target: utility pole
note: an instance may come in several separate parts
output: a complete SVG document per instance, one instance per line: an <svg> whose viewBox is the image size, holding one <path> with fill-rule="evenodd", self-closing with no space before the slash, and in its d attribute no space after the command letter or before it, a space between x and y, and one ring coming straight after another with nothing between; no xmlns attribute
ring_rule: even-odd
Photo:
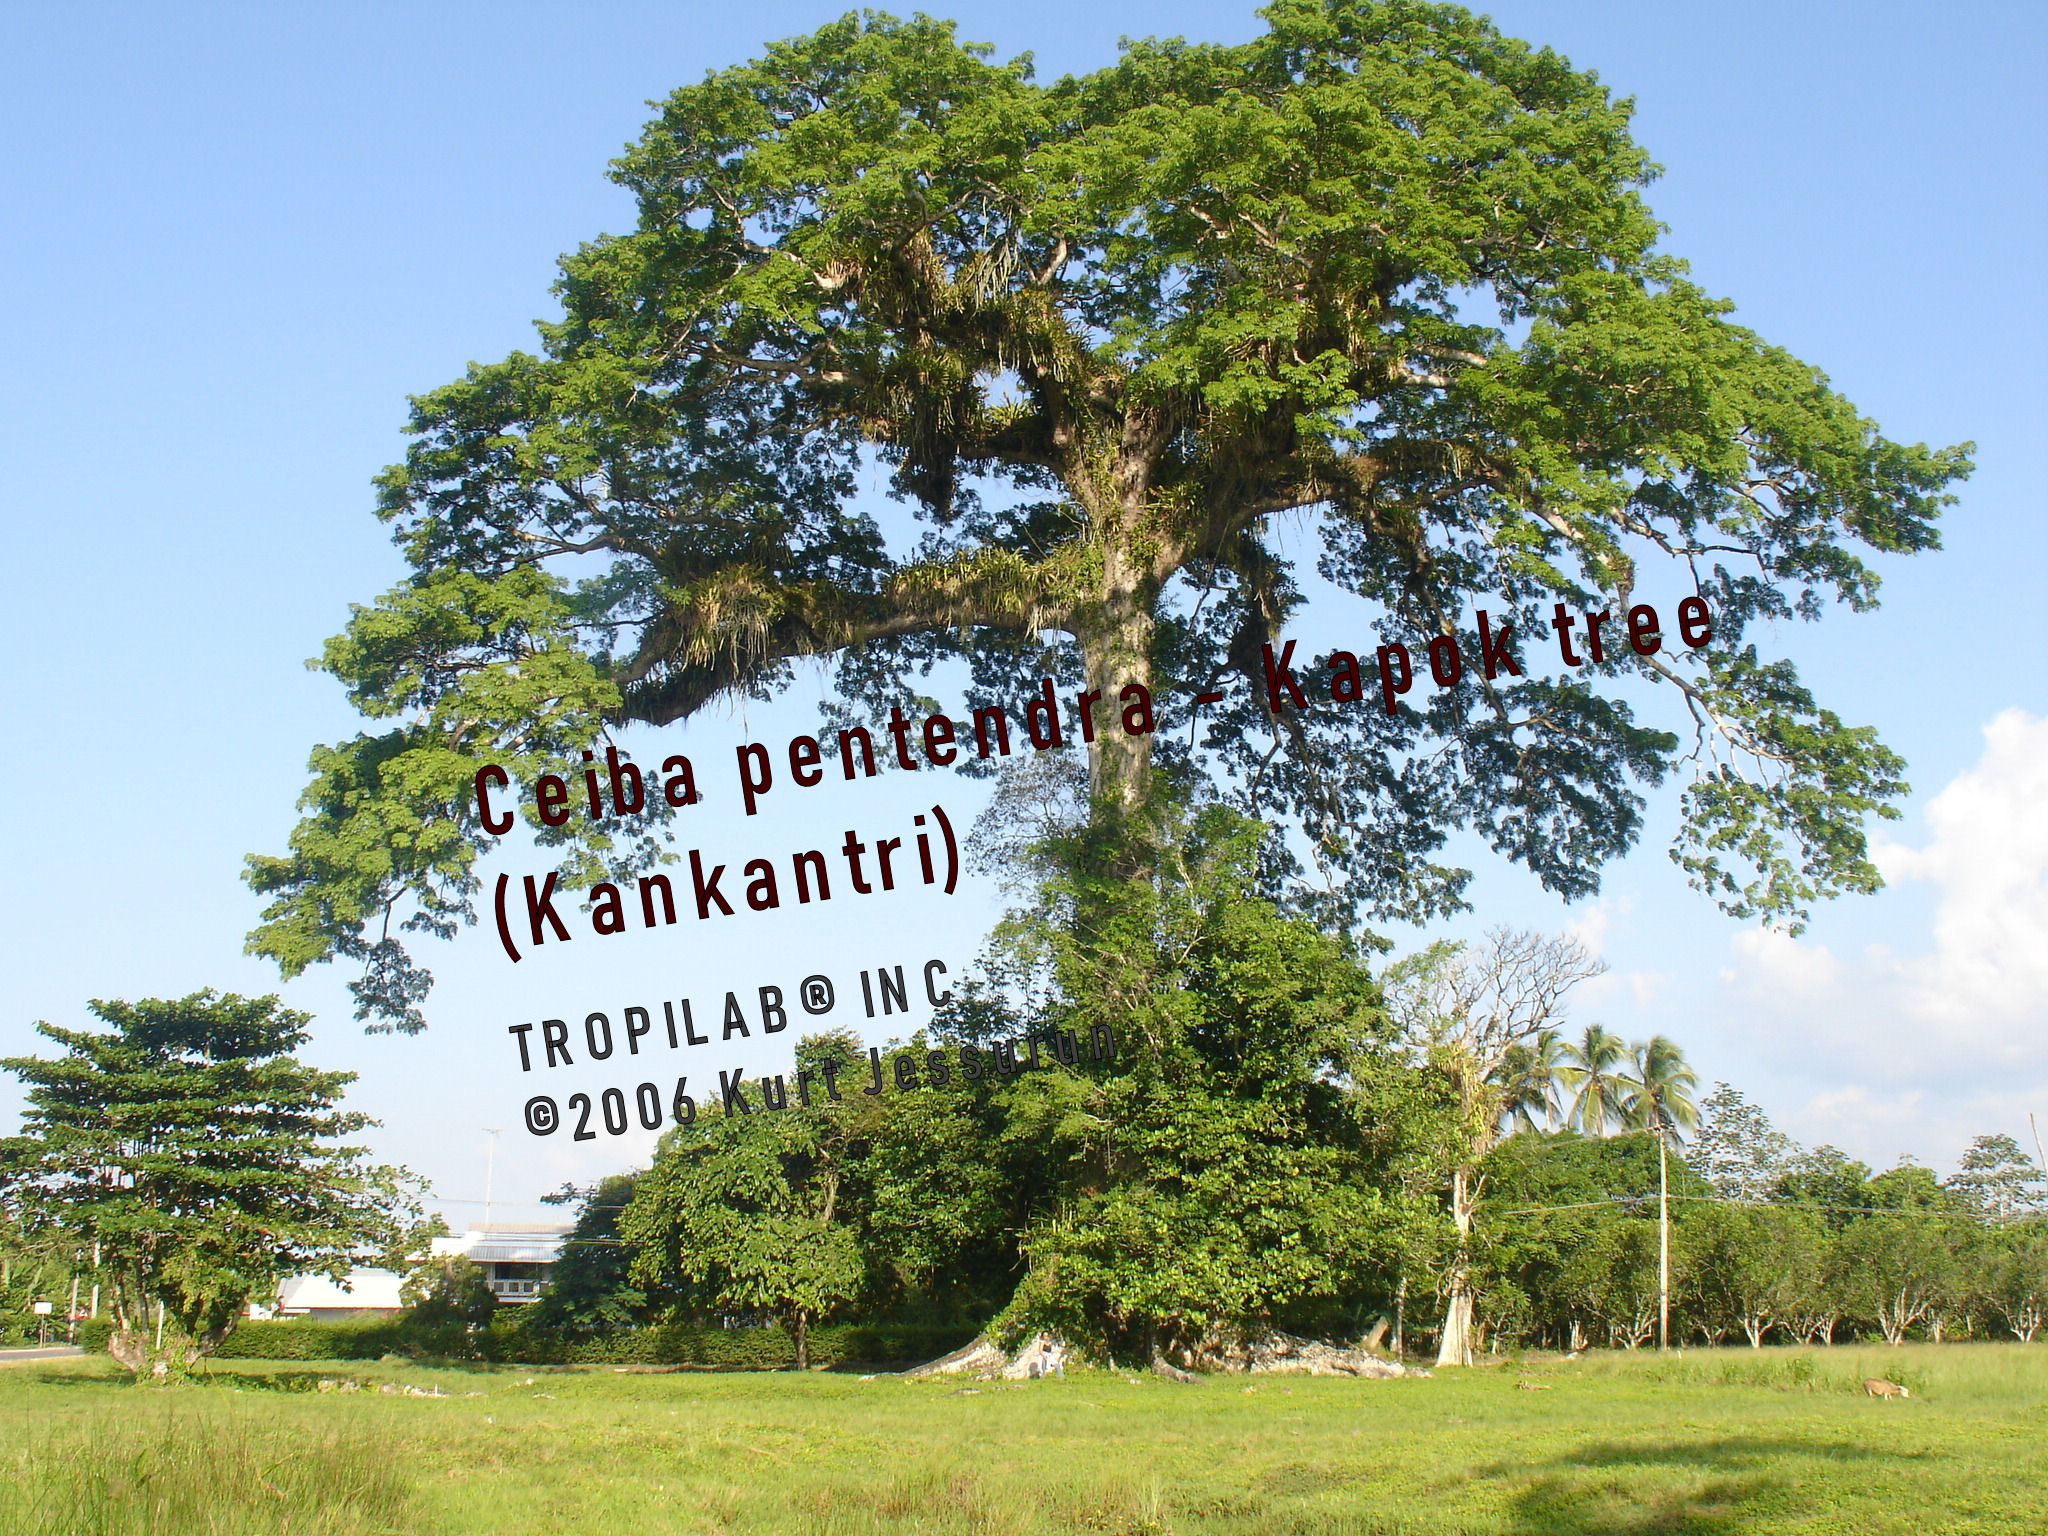
<svg viewBox="0 0 2048 1536"><path fill-rule="evenodd" d="M490 1223L493 1193L495 1150L502 1128L484 1128L491 1139L488 1145L486 1187L484 1205L483 1226L488 1229Z"/></svg>
<svg viewBox="0 0 2048 1536"><path fill-rule="evenodd" d="M1669 1316L1670 1284L1667 1158L1665 1126L1660 1113L1655 1128L1659 1152L1659 1348L1662 1353L1669 1350Z"/></svg>

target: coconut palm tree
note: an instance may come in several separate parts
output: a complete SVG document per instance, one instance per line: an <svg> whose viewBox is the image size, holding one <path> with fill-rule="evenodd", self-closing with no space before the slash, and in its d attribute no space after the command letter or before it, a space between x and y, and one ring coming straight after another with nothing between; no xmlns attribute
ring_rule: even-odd
<svg viewBox="0 0 2048 1536"><path fill-rule="evenodd" d="M1647 1043L1632 1046L1633 1076L1625 1079L1628 1091L1620 1107L1622 1123L1628 1128L1660 1131L1674 1141L1682 1140L1682 1133L1698 1128L1699 1113L1695 1099L1699 1078L1686 1062L1680 1048L1667 1037L1658 1034Z"/></svg>
<svg viewBox="0 0 2048 1536"><path fill-rule="evenodd" d="M1507 1050L1495 1075L1495 1086L1500 1098L1502 1132L1552 1130L1560 1112L1560 1061L1563 1044L1555 1030L1545 1029L1529 1040L1512 1045Z"/></svg>
<svg viewBox="0 0 2048 1536"><path fill-rule="evenodd" d="M1561 1085L1574 1094L1566 1121L1587 1135L1604 1136L1611 1123L1623 1123L1632 1085L1620 1070L1631 1058L1628 1043L1596 1022L1588 1026L1577 1044L1565 1043L1562 1047L1563 1063L1556 1070Z"/></svg>
<svg viewBox="0 0 2048 1536"><path fill-rule="evenodd" d="M1659 1035L1629 1048L1634 1077L1622 1077L1623 1093L1619 1101L1620 1118L1626 1128L1656 1135L1659 1169L1658 1231L1659 1235L1659 1313L1658 1334L1660 1350L1669 1348L1670 1296L1670 1231L1668 1197L1668 1154L1671 1143L1678 1140L1682 1129L1696 1129L1700 1118L1694 1098L1699 1079L1683 1058L1682 1051L1667 1037Z"/></svg>

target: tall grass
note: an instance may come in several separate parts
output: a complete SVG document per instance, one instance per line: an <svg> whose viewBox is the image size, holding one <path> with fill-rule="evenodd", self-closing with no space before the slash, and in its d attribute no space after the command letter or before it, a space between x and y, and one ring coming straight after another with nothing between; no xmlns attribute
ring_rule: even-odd
<svg viewBox="0 0 2048 1536"><path fill-rule="evenodd" d="M1992 1404L2021 1413L2048 1405L2048 1347L1996 1343L1934 1345L1732 1348L1675 1352L1664 1356L1651 1351L1605 1353L1556 1366L1558 1370L1594 1377L1625 1377L1649 1382L1693 1386L1751 1387L1801 1392L1862 1394L1865 1379L1887 1379L1909 1388L1915 1396L1959 1404Z"/></svg>
<svg viewBox="0 0 2048 1536"><path fill-rule="evenodd" d="M17 1435L0 1453L0 1530L11 1536L377 1536L400 1529L411 1490L401 1466L367 1434L341 1426L263 1425L243 1417L200 1411L158 1411L118 1416L102 1408L88 1415Z"/></svg>
<svg viewBox="0 0 2048 1536"><path fill-rule="evenodd" d="M1952 1345L1602 1354L1575 1361L1540 1355L1416 1380L1221 1378L1186 1387L1136 1373L1071 1371L1066 1381L979 1384L788 1373L717 1375L367 1363L347 1373L372 1391L318 1394L319 1365L235 1366L180 1392L137 1391L103 1360L0 1370L0 1536L503 1536L507 1531L830 1536L1751 1536L2038 1535L2048 1414L2048 1346ZM1860 1395L1866 1375L1906 1383L1910 1402L1879 1402Z"/></svg>

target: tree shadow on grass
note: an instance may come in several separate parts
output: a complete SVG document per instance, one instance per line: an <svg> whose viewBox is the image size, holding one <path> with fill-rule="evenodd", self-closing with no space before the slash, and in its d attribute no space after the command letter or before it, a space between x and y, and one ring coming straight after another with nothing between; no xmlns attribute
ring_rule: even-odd
<svg viewBox="0 0 2048 1536"><path fill-rule="evenodd" d="M1690 1536L1742 1536L1763 1513L1791 1510L1795 1497L1785 1469L1773 1465L1787 1460L1870 1461L1899 1459L1895 1454L1831 1441L1788 1437L1730 1436L1649 1444L1618 1442L1594 1443L1532 1467L1495 1467L1492 1475L1532 1480L1512 1500L1512 1530L1519 1536L1650 1536L1654 1533L1686 1533ZM1796 1499L1810 1505L1814 1496L1810 1481Z"/></svg>
<svg viewBox="0 0 2048 1536"><path fill-rule="evenodd" d="M30 1382L39 1387L110 1389L125 1389L133 1385L132 1375L125 1370L69 1370L38 1369L24 1366L11 1368L10 1379Z"/></svg>

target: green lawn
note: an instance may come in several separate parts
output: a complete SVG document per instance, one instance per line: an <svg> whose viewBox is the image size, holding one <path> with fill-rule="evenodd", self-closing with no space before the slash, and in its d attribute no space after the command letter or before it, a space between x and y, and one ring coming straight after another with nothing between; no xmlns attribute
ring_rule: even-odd
<svg viewBox="0 0 2048 1536"><path fill-rule="evenodd" d="M1236 1533L2038 1532L2048 1528L2048 1346L1951 1346L1554 1358L1395 1382L1219 1378L1191 1387L1113 1372L1009 1386L821 1375L622 1374L613 1370L242 1364L218 1367L204 1386L137 1391L103 1360L0 1370L0 1530L14 1536L432 1533L933 1533L1113 1532ZM1860 1395L1864 1375L1887 1374L1912 1386L1912 1401L1887 1403ZM364 1380L373 1390L346 1396L307 1390L322 1377ZM382 1382L440 1388L447 1398L378 1395Z"/></svg>

